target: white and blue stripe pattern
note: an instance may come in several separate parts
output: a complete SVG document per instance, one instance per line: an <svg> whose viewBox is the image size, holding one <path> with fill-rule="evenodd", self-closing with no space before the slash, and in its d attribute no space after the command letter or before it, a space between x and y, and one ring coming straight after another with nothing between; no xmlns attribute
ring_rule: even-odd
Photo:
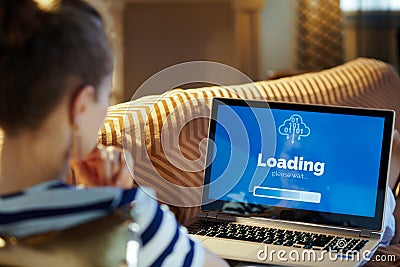
<svg viewBox="0 0 400 267"><path fill-rule="evenodd" d="M14 236L20 238L56 230L62 230L105 216L117 208L134 202L131 212L133 219L139 226L138 234L140 245L138 260L139 266L202 266L204 261L204 250L199 243L190 239L187 234L186 228L178 225L174 216L165 205L159 206L153 197L148 196L149 188L145 192L141 189L125 190L111 187L79 188L65 184L59 181L50 181L11 195L0 196L0 235Z"/></svg>

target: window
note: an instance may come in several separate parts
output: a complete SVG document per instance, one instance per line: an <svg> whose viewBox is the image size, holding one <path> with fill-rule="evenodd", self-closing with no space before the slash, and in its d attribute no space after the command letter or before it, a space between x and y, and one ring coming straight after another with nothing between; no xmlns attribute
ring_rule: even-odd
<svg viewBox="0 0 400 267"><path fill-rule="evenodd" d="M400 0L342 0L340 1L341 9L344 11L379 11L396 10L400 11Z"/></svg>

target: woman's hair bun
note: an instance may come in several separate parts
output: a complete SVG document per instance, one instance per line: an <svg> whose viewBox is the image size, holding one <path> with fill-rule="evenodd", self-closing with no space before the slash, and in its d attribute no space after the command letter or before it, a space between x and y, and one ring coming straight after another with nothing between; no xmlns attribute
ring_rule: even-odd
<svg viewBox="0 0 400 267"><path fill-rule="evenodd" d="M43 11L39 9L37 3L32 0L0 0L0 46L22 47L28 39L37 31L41 24L41 14Z"/></svg>

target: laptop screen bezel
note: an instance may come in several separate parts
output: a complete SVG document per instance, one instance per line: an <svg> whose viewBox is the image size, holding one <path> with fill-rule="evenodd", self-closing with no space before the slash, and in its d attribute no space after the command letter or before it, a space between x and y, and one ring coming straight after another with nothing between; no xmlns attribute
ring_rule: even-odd
<svg viewBox="0 0 400 267"><path fill-rule="evenodd" d="M391 110L345 107L321 105L296 103L278 102L224 98L213 98L211 116L209 127L209 140L215 141L215 132L218 113L218 108L220 105L237 106L242 106L252 108L262 108L325 113L354 115L384 118L384 131L383 135L379 176L376 201L375 206L375 213L374 217L368 217L336 213L304 210L278 207L284 211L274 215L273 219L277 219L309 223L313 223L333 226L354 228L359 229L368 229L374 231L381 231L384 211L384 204L386 191L393 131L395 113ZM209 186L204 186L202 198L202 211L221 211L222 206L229 201L209 199ZM204 173L204 185L210 184L210 180L212 168L213 152L213 142L209 141L207 146L206 167ZM315 218L333 218L333 220L328 220L324 219L319 221ZM235 213L234 216L250 216ZM351 226L347 222L354 222ZM306 213L306 217L301 217Z"/></svg>

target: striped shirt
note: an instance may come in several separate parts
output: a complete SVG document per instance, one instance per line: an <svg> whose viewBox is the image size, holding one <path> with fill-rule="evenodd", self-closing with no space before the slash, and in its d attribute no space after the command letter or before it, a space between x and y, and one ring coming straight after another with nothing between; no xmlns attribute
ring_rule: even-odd
<svg viewBox="0 0 400 267"><path fill-rule="evenodd" d="M138 266L202 266L204 261L204 250L198 242L189 238L186 228L178 225L172 212L164 205L158 205L157 201L151 195L153 191L147 188L126 190L112 187L78 188L59 181L50 181L13 194L0 196L0 235L9 235L21 238L36 234L65 229L105 216L121 206L134 202L135 204L131 210L131 216L139 227L136 233L140 242L138 261Z"/></svg>

